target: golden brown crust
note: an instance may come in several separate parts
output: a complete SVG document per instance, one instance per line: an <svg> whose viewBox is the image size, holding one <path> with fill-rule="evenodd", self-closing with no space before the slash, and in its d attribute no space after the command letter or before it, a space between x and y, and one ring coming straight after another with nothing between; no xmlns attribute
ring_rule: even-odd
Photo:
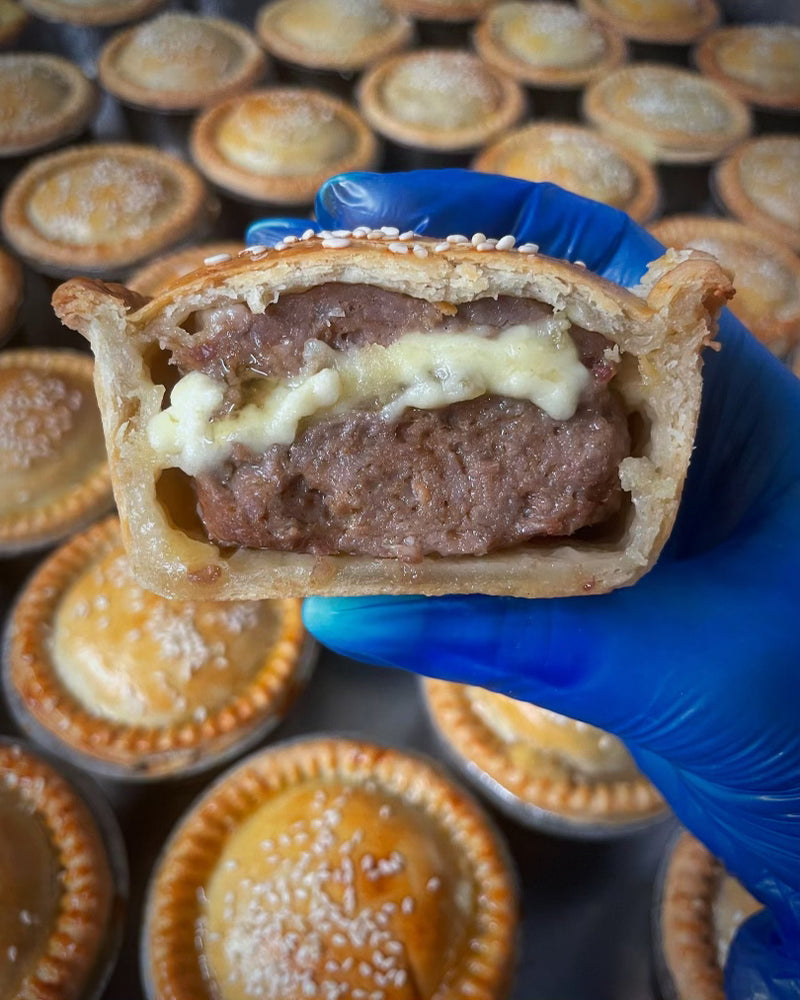
<svg viewBox="0 0 800 1000"><path fill-rule="evenodd" d="M616 12L607 0L579 0L581 7L594 17L604 22L626 37L641 42L668 44L690 44L719 22L721 14L717 0L699 0L693 11L687 3L684 9L669 16L654 17L650 6L651 0L640 0L638 12L628 3L629 12Z"/></svg>
<svg viewBox="0 0 800 1000"><path fill-rule="evenodd" d="M145 297L153 297L163 291L174 281L181 278L204 265L207 259L214 259L223 256L233 257L244 249L244 242L230 240L206 243L182 249L159 257L140 268L129 277L126 282L129 287Z"/></svg>
<svg viewBox="0 0 800 1000"><path fill-rule="evenodd" d="M174 597L228 598L336 594L480 592L534 597L603 592L634 582L652 566L672 527L693 442L700 397L700 350L713 337L717 312L732 292L727 275L711 257L695 252L669 253L652 264L638 296L589 273L586 269L534 253L527 249L484 252L471 243L451 245L437 253L438 240L420 238L403 242L377 232L378 238L306 239L273 251L259 250L193 273L134 313L126 315L122 294L97 283L71 281L57 289L53 300L57 315L92 341L97 360L96 376L124 538L137 578L150 589ZM239 549L224 556L215 546L175 528L181 517L160 504L156 491L162 463L147 441L147 423L160 410L164 391L146 365L154 321L176 325L197 309L237 299L259 313L279 294L339 281L370 284L435 302L457 302L504 294L535 298L559 308L580 325L600 332L619 345L624 362L614 382L627 407L641 413L650 432L639 456L625 459L619 468L622 487L631 497L630 515L618 536L595 542L560 540L521 546L481 557L424 558L418 563L357 556L318 556Z"/></svg>
<svg viewBox="0 0 800 1000"><path fill-rule="evenodd" d="M391 6L402 13L419 20L430 20L448 22L461 22L473 20L481 16L496 0L387 0Z"/></svg>
<svg viewBox="0 0 800 1000"><path fill-rule="evenodd" d="M24 284L22 268L18 261L5 251L0 248L0 343L12 332L23 297Z"/></svg>
<svg viewBox="0 0 800 1000"><path fill-rule="evenodd" d="M93 0L77 3L72 0L25 0L26 5L31 12L40 17L57 22L63 22L83 26L111 26L144 17L164 5L165 0Z"/></svg>
<svg viewBox="0 0 800 1000"><path fill-rule="evenodd" d="M373 826L378 828L381 803L391 812L396 806L406 809L423 830L433 829L449 848L452 863L469 883L470 908L451 900L453 922L465 925L466 945L451 956L451 967L431 995L431 1000L444 1000L466 995L487 1000L505 996L510 985L517 913L515 887L502 845L473 801L427 762L402 752L350 740L325 737L283 744L253 756L224 776L193 808L171 836L151 883L145 919L146 970L155 995L169 995L176 1000L201 1000L215 994L197 959L196 930L209 884L227 843L261 806L305 785L324 789L334 797L340 789L362 789L374 804ZM343 840L353 835L352 862L356 872L366 871L377 829L348 829L340 822L337 832ZM377 949L366 934L363 941L350 940L346 950L355 960L330 979L345 983L351 964L353 984L364 981L358 964L371 961ZM385 957L389 969L405 971L398 996L419 995L411 976L417 964L404 949ZM423 967L433 959L426 936L418 933L405 944ZM287 948L285 996L301 996L302 980L288 968L296 949ZM274 838L276 857L289 859L298 853L286 830ZM352 916L364 905L357 889L347 912ZM311 960L303 965L311 979L323 969ZM408 868L426 865L426 858L404 858ZM391 815L385 845L391 847ZM368 964L372 978L379 967ZM395 913L406 900L394 902Z"/></svg>

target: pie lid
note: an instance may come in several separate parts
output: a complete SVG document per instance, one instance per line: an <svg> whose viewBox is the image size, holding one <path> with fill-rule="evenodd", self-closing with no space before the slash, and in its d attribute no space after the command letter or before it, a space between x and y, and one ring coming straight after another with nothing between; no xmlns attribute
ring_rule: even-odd
<svg viewBox="0 0 800 1000"><path fill-rule="evenodd" d="M720 28L707 35L694 50L693 58L698 70L719 82L739 98L761 108L791 111L800 111L800 27L787 24L747 24Z"/></svg>
<svg viewBox="0 0 800 1000"><path fill-rule="evenodd" d="M103 87L121 101L133 106L162 111L184 112L192 111L249 88L259 81L267 68L266 58L252 33L233 21L181 12L169 12L115 34L103 48L98 65L99 78Z"/></svg>
<svg viewBox="0 0 800 1000"><path fill-rule="evenodd" d="M21 5L14 0L0 0L0 47L12 45L20 35L28 20L28 15Z"/></svg>
<svg viewBox="0 0 800 1000"><path fill-rule="evenodd" d="M129 276L126 281L127 286L145 296L155 297L173 281L186 275L203 266L231 259L245 249L244 243L237 241L217 241L189 247L161 256L148 263Z"/></svg>
<svg viewBox="0 0 800 1000"><path fill-rule="evenodd" d="M122 544L118 520L114 516L75 537L50 556L23 588L8 623L4 645L4 681L7 697L18 724L36 740L81 767L121 780L148 780L202 771L249 749L277 725L305 685L318 650L303 629L300 600L209 602L170 601L142 589L133 578Z"/></svg>
<svg viewBox="0 0 800 1000"><path fill-rule="evenodd" d="M81 26L106 26L115 25L145 17L165 4L165 0L24 0L29 12L47 20Z"/></svg>
<svg viewBox="0 0 800 1000"><path fill-rule="evenodd" d="M503 812L524 826L575 839L604 839L634 833L671 815L655 787L638 771L620 741L609 734L570 719L483 690L445 681L426 679L422 681L425 704L444 753L462 775ZM515 717L521 711L533 715L534 721Z"/></svg>
<svg viewBox="0 0 800 1000"><path fill-rule="evenodd" d="M736 293L728 308L778 357L785 358L800 341L800 259L785 246L753 228L734 221L698 215L679 215L660 219L649 227L650 233L666 246L678 249L692 248L711 253L724 267L732 272Z"/></svg>
<svg viewBox="0 0 800 1000"><path fill-rule="evenodd" d="M670 44L690 44L718 24L721 14L717 0L579 0L580 5L585 11L631 40L642 42Z"/></svg>
<svg viewBox="0 0 800 1000"><path fill-rule="evenodd" d="M13 331L19 310L23 300L24 288L24 281L22 268L17 260L0 248L0 345Z"/></svg>
<svg viewBox="0 0 800 1000"><path fill-rule="evenodd" d="M421 21L463 22L477 19L494 4L497 0L389 0L390 6L402 13Z"/></svg>
<svg viewBox="0 0 800 1000"><path fill-rule="evenodd" d="M372 168L377 160L377 143L375 137L359 115L345 102L320 90L295 87L274 87L257 90L217 103L200 115L192 131L191 150L194 161L207 178L225 192L244 199L281 205L298 205L310 203L322 183L337 173Z"/></svg>
<svg viewBox="0 0 800 1000"><path fill-rule="evenodd" d="M112 508L112 494L103 432L93 384L94 361L89 355L65 349L19 349L0 352L0 462L4 471L0 493L0 554L7 555L32 550L54 543Z"/></svg>
<svg viewBox="0 0 800 1000"><path fill-rule="evenodd" d="M691 70L654 63L637 63L616 70L591 85L584 94L583 113L592 124L638 151L650 160L666 163L708 163L723 155L751 133L752 119L749 108L721 85Z"/></svg>
<svg viewBox="0 0 800 1000"><path fill-rule="evenodd" d="M484 148L473 162L473 169L536 181L549 181L577 194L621 208L641 223L654 215L661 200L659 180L653 167L645 159L612 138L593 128L568 122L545 122L524 125Z"/></svg>
<svg viewBox="0 0 800 1000"><path fill-rule="evenodd" d="M800 137L789 135L763 135L742 143L717 165L712 175L712 192L724 209L744 223L750 225L796 250L800 250Z"/></svg>
<svg viewBox="0 0 800 1000"><path fill-rule="evenodd" d="M411 20L390 7L382 0L274 0L262 7L256 19L255 30L262 44L275 57L298 65L316 69L353 72L389 54L408 47L412 43L414 34Z"/></svg>
<svg viewBox="0 0 800 1000"><path fill-rule="evenodd" d="M506 0L489 9L477 26L473 36L476 49L486 62L515 79L530 86L555 89L580 88L626 61L628 48L620 35L571 4L546 0L533 4L516 0Z"/></svg>
<svg viewBox="0 0 800 1000"><path fill-rule="evenodd" d="M0 879L4 887L0 939L4 960L0 973L0 987L6 997L80 997L84 1000L98 1000L110 974L121 941L123 913L128 890L128 876L124 844L114 814L97 787L19 741L0 736ZM27 973L14 972L14 966L27 965Z"/></svg>
<svg viewBox="0 0 800 1000"><path fill-rule="evenodd" d="M34 269L58 276L87 272L104 276L114 275L185 239L207 221L210 209L207 188L198 173L174 155L146 146L124 143L79 145L34 159L17 176L6 191L2 204L2 226L6 239Z"/></svg>
<svg viewBox="0 0 800 1000"><path fill-rule="evenodd" d="M0 118L0 157L21 156L67 141L80 133L94 116L98 103L97 89L78 67L61 56L35 52L11 52L0 54L0 91L3 95L3 114Z"/></svg>
<svg viewBox="0 0 800 1000"><path fill-rule="evenodd" d="M432 151L447 152L470 151L488 142L515 124L525 113L526 99L520 84L494 69L473 53L461 50L428 48L392 56L378 63L364 75L357 88L357 101L366 120L376 131L395 142Z"/></svg>
<svg viewBox="0 0 800 1000"><path fill-rule="evenodd" d="M679 829L669 844L656 879L652 915L654 961L657 981L664 1000L724 1000L723 969L730 942L741 923L760 908L760 904L725 870L704 845L687 831Z"/></svg>

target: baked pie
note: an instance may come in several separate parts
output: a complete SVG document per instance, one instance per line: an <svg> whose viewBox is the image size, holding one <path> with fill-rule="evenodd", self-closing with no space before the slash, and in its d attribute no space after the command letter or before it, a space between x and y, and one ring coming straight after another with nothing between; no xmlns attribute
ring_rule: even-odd
<svg viewBox="0 0 800 1000"><path fill-rule="evenodd" d="M638 63L617 70L591 85L584 94L584 113L592 124L638 151L652 161L667 163L707 163L723 155L750 134L753 121L748 107L721 85L694 71L655 63Z"/></svg>
<svg viewBox="0 0 800 1000"><path fill-rule="evenodd" d="M694 51L694 60L699 70L720 82L741 99L764 109L800 110L800 27L784 24L746 24L720 28L706 36Z"/></svg>
<svg viewBox="0 0 800 1000"><path fill-rule="evenodd" d="M0 553L8 554L49 545L94 519L112 506L111 486L100 417L92 383L93 363L89 356L66 350L21 349L0 353L0 466L4 470L0 490Z"/></svg>
<svg viewBox="0 0 800 1000"><path fill-rule="evenodd" d="M489 1000L506 996L512 975L517 916L515 886L503 846L477 806L430 763L405 753L349 740L324 737L284 744L253 756L226 774L190 811L173 832L152 879L145 916L143 965L148 996L187 1000L233 1000L253 996L279 996L284 1000L301 1000L305 997L470 997Z"/></svg>
<svg viewBox="0 0 800 1000"><path fill-rule="evenodd" d="M545 0L535 3L506 0L490 8L475 30L474 41L477 51L486 62L520 82L539 88L579 88L624 62L627 55L626 43L617 33L570 4Z"/></svg>
<svg viewBox="0 0 800 1000"><path fill-rule="evenodd" d="M648 161L608 136L592 128L572 123L544 122L525 125L509 133L483 149L472 163L475 170L521 178L537 182L549 181L575 193L622 209L640 223L654 216L660 201L660 185L655 169Z"/></svg>
<svg viewBox="0 0 800 1000"><path fill-rule="evenodd" d="M169 112L188 112L252 87L264 74L266 67L265 57L252 33L232 21L172 11L116 34L104 47L98 63L98 75L103 87L121 101L132 106Z"/></svg>
<svg viewBox="0 0 800 1000"><path fill-rule="evenodd" d="M73 138L86 127L97 109L97 90L78 67L60 56L43 53L0 53L0 93L4 94L0 113L0 156L5 157L26 155Z"/></svg>
<svg viewBox="0 0 800 1000"><path fill-rule="evenodd" d="M358 114L345 102L319 90L295 87L275 87L258 90L220 102L205 111L195 123L191 141L193 159L207 178L228 194L255 202L283 205L303 205L312 202L318 188L328 178L340 172L367 169L375 165L378 146L374 136Z"/></svg>
<svg viewBox="0 0 800 1000"><path fill-rule="evenodd" d="M119 779L148 779L203 770L253 745L280 721L307 680L314 648L303 630L300 601L171 602L142 589L132 578L116 518L111 518L76 536L51 555L23 589L9 622L5 645L4 679L9 702L20 726L40 742L79 765Z"/></svg>
<svg viewBox="0 0 800 1000"><path fill-rule="evenodd" d="M11 998L54 998L72 1000L99 994L118 943L121 895L126 891L121 842L115 826L107 829L116 835L107 846L95 816L78 792L49 764L19 742L1 740L0 749L0 953L0 996ZM102 815L103 826L114 823L107 808Z"/></svg>
<svg viewBox="0 0 800 1000"><path fill-rule="evenodd" d="M133 21L149 15L164 4L166 0L24 0L24 4L30 12L43 19L86 27L98 27L111 26Z"/></svg>
<svg viewBox="0 0 800 1000"><path fill-rule="evenodd" d="M732 273L736 294L729 307L765 346L778 356L785 359L800 342L800 259L785 246L754 229L734 221L695 215L684 215L661 219L650 226L650 232L666 246L697 249L711 254Z"/></svg>
<svg viewBox="0 0 800 1000"><path fill-rule="evenodd" d="M667 809L660 795L636 767L626 748L615 736L576 720L478 687L427 679L423 683L430 716L447 752L461 772L502 809L525 824L578 837L612 836L638 829L666 816Z"/></svg>
<svg viewBox="0 0 800 1000"><path fill-rule="evenodd" d="M261 8L256 21L256 33L267 50L277 58L296 65L314 69L351 73L359 71L372 62L410 45L413 40L413 26L410 19L387 6L384 0L316 0L274 0Z"/></svg>
<svg viewBox="0 0 800 1000"><path fill-rule="evenodd" d="M715 167L711 188L726 210L741 221L800 251L800 137L788 135L763 135L743 143Z"/></svg>
<svg viewBox="0 0 800 1000"><path fill-rule="evenodd" d="M88 273L113 275L182 241L207 222L210 210L207 190L200 175L176 157L150 147L121 143L82 145L37 158L18 174L7 190L2 201L2 226L6 239L35 270L57 275Z"/></svg>
<svg viewBox="0 0 800 1000"><path fill-rule="evenodd" d="M127 286L144 296L155 297L174 281L194 271L208 263L218 262L231 258L244 250L244 244L239 241L217 241L189 247L159 257L140 268L127 279Z"/></svg>
<svg viewBox="0 0 800 1000"><path fill-rule="evenodd" d="M717 0L579 0L581 7L594 17L611 27L626 37L639 42L673 44L687 44L693 42L717 25L720 19L720 8Z"/></svg>
<svg viewBox="0 0 800 1000"><path fill-rule="evenodd" d="M438 152L454 152L476 149L515 124L525 112L525 98L521 85L491 67L476 55L467 51L431 48L395 55L373 66L359 82L357 97L360 108L368 123L382 136L402 145Z"/></svg>
<svg viewBox="0 0 800 1000"><path fill-rule="evenodd" d="M20 4L14 0L0 0L0 47L10 46L17 40L28 20L28 15Z"/></svg>
<svg viewBox="0 0 800 1000"><path fill-rule="evenodd" d="M722 866L696 838L684 831L677 840L669 856L658 905L657 954L657 969L665 994L678 1000L724 1000L723 971L729 947L739 926L762 907Z"/></svg>
<svg viewBox="0 0 800 1000"><path fill-rule="evenodd" d="M22 303L24 287L23 271L18 261L6 252L0 248L0 345L13 331L19 309Z"/></svg>

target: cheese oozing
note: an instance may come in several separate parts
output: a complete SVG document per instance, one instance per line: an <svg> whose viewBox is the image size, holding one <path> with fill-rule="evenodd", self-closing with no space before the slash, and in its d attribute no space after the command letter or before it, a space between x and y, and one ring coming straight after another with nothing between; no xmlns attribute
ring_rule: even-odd
<svg viewBox="0 0 800 1000"><path fill-rule="evenodd" d="M177 466L189 475L198 475L228 460L236 444L260 454L273 444L288 445L294 441L301 423L373 404L385 420L397 420L406 408L435 409L488 394L532 401L556 421L568 420L575 412L580 396L590 377L568 332L570 324L565 315L553 315L535 323L510 326L492 338L481 328L457 333L408 333L386 346L375 344L339 352L316 340L306 343L302 372L284 381L261 377L254 383L250 402L231 412L224 412L226 384L196 370L182 377L173 388L169 406L150 420L147 431L151 446L164 460L165 466Z"/></svg>

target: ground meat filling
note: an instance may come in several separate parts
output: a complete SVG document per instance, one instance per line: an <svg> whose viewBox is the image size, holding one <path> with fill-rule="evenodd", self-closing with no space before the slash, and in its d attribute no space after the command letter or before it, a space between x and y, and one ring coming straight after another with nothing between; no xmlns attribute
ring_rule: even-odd
<svg viewBox="0 0 800 1000"><path fill-rule="evenodd" d="M400 558L412 562L428 555L481 555L544 536L566 536L611 517L623 502L617 468L631 446L623 404L609 386L615 368L605 355L610 343L599 334L572 328L580 359L593 374L572 419L557 422L531 402L487 395L434 410L406 409L397 421L387 421L375 410L352 410L302 425L292 445L274 445L258 456L239 446L225 465L195 478L200 514L210 537L222 544L319 554L350 554ZM257 372L277 378L297 373L302 366L304 342L313 337L339 350L392 341L409 331L455 331L478 325L497 329L541 319L550 308L536 301L507 297L479 300L454 309L366 286L328 284L282 298L258 317L239 305L196 316L190 346L174 353L181 371L198 370L228 382L228 405L235 405L243 380Z"/></svg>

